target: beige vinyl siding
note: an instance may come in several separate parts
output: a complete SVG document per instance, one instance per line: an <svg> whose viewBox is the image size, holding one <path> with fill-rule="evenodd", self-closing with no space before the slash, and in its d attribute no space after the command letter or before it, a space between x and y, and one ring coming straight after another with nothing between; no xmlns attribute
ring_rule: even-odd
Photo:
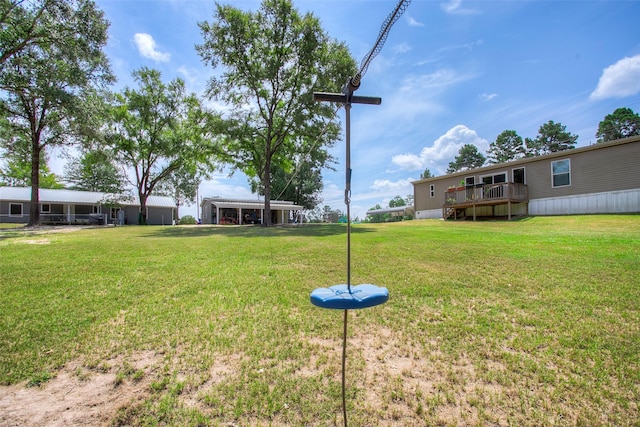
<svg viewBox="0 0 640 427"><path fill-rule="evenodd" d="M444 202L446 190L451 186L458 186L465 173L459 175L443 177L430 178L426 181L414 184L414 205L416 210L422 210L441 209ZM434 185L435 197L431 198L430 195L430 185ZM468 172L465 176L469 176Z"/></svg>
<svg viewBox="0 0 640 427"><path fill-rule="evenodd" d="M594 147L593 150L558 156L550 159L529 163L527 169L530 199L558 197L640 188L640 169L637 164L640 157L640 143L619 145L600 149ZM551 162L570 158L571 170L571 184L567 186L553 188L552 183Z"/></svg>

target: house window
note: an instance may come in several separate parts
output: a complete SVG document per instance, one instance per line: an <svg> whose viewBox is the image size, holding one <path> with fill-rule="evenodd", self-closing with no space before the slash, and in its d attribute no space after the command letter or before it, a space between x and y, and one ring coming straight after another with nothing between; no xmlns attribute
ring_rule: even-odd
<svg viewBox="0 0 640 427"><path fill-rule="evenodd" d="M506 176L506 172L502 172L497 174L484 176L482 178L482 183L485 184L489 184L502 183L507 182Z"/></svg>
<svg viewBox="0 0 640 427"><path fill-rule="evenodd" d="M466 177L465 180L465 186L469 187L470 186L474 186L475 184L475 177L473 176L469 177Z"/></svg>
<svg viewBox="0 0 640 427"><path fill-rule="evenodd" d="M430 199L431 198L435 198L435 185L433 184L431 184L429 188Z"/></svg>
<svg viewBox="0 0 640 427"><path fill-rule="evenodd" d="M517 168L512 170L513 182L516 183L525 184L525 169L523 168Z"/></svg>
<svg viewBox="0 0 640 427"><path fill-rule="evenodd" d="M9 217L10 216L22 216L23 214L23 205L21 204L10 203Z"/></svg>
<svg viewBox="0 0 640 427"><path fill-rule="evenodd" d="M570 173L570 159L560 160L551 162L552 180L552 187L557 187L568 186L571 184Z"/></svg>
<svg viewBox="0 0 640 427"><path fill-rule="evenodd" d="M44 213L50 213L51 209L51 208L50 204L42 204L42 207L41 212Z"/></svg>

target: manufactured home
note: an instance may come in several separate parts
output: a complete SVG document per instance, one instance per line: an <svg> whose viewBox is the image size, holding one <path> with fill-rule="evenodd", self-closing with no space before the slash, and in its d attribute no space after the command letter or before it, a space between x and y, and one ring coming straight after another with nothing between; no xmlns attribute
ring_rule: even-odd
<svg viewBox="0 0 640 427"><path fill-rule="evenodd" d="M201 203L201 220L203 224L263 224L265 216L265 205L264 201L256 200L243 200L218 197L204 198ZM271 224L283 224L295 222L301 222L301 213L304 207L289 201L270 200L270 205L271 209L269 214L271 217Z"/></svg>
<svg viewBox="0 0 640 427"><path fill-rule="evenodd" d="M39 189L39 203L41 224L115 224L122 225L139 223L140 204L137 197L129 199L120 197L106 193L55 189ZM31 187L0 187L0 223L28 223L31 203ZM178 209L172 197L150 196L147 200L146 211L147 225L171 225Z"/></svg>
<svg viewBox="0 0 640 427"><path fill-rule="evenodd" d="M515 161L487 166L438 177L424 179L413 182L414 188L415 218L439 218L450 219L488 217L507 217L527 215L555 215L617 213L640 213L640 135L622 139Z"/></svg>

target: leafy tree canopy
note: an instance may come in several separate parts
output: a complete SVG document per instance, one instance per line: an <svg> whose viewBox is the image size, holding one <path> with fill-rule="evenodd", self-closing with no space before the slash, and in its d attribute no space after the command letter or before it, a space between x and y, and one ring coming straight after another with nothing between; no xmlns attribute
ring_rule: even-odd
<svg viewBox="0 0 640 427"><path fill-rule="evenodd" d="M27 187L31 186L32 161L29 141L15 136L3 131L0 135L0 153L4 163L0 167L0 185ZM58 177L48 168L46 153L41 152L41 157L39 161L39 178L40 188L64 188L64 185L58 181Z"/></svg>
<svg viewBox="0 0 640 427"><path fill-rule="evenodd" d="M345 214L340 210L338 209L334 209L327 205L325 205L322 210L323 216L323 222L335 223L339 222L341 218L343 218Z"/></svg>
<svg viewBox="0 0 640 427"><path fill-rule="evenodd" d="M598 144L599 143L624 138L637 135L640 135L640 116L631 109L629 108L618 108L612 113L606 116L599 124L596 135Z"/></svg>
<svg viewBox="0 0 640 427"><path fill-rule="evenodd" d="M282 167L272 164L271 177L272 199L292 201L308 210L312 210L322 202L321 193L323 188L322 175L322 169L334 161L333 157L329 154L325 147L318 147L316 141L303 141L303 143L295 146L296 153L292 153L291 165L289 171ZM264 190L259 179L254 176L250 181L252 191L264 196Z"/></svg>
<svg viewBox="0 0 640 427"><path fill-rule="evenodd" d="M176 213L176 221L179 217L179 210L181 206L189 206L194 202L198 203L196 199L198 188L202 179L207 174L203 174L194 164L187 164L182 167L171 172L166 179L159 183L154 193L172 197L177 206ZM179 221L182 225L182 220Z"/></svg>
<svg viewBox="0 0 640 427"><path fill-rule="evenodd" d="M424 172L420 174L420 179L425 179L433 177L432 173L431 172L428 168L425 168Z"/></svg>
<svg viewBox="0 0 640 427"><path fill-rule="evenodd" d="M405 206L406 204L405 200L400 196L398 195L389 201L389 207L398 207Z"/></svg>
<svg viewBox="0 0 640 427"><path fill-rule="evenodd" d="M68 0L38 0L34 1L16 0L0 0L0 69L7 60L34 45L42 45L62 40L75 30L68 27L60 17L68 14L71 10Z"/></svg>
<svg viewBox="0 0 640 427"><path fill-rule="evenodd" d="M124 174L115 163L112 153L104 149L99 150L86 150L78 157L71 160L65 167L64 181L68 183L70 188L74 190L101 192L118 194L123 192L126 185L126 178Z"/></svg>
<svg viewBox="0 0 640 427"><path fill-rule="evenodd" d="M454 161L450 162L446 173L454 173L460 171L482 167L481 166L485 163L486 159L484 155L480 153L475 145L471 144L466 144L459 149L459 154Z"/></svg>
<svg viewBox="0 0 640 427"><path fill-rule="evenodd" d="M321 172L320 168L314 168L310 163L299 158L294 161L294 169L288 173L282 167L272 166L271 176L272 182L271 184L273 199L292 201L296 204L303 206L305 209L312 210L322 202L321 193L323 186ZM260 182L257 178L253 178L250 182L252 191L264 196L264 191L261 186Z"/></svg>
<svg viewBox="0 0 640 427"><path fill-rule="evenodd" d="M374 214L367 214L368 221L366 222L376 223L380 223L385 222L385 215L380 213L376 213ZM376 210L381 209L381 205L377 204L376 205L368 210Z"/></svg>
<svg viewBox="0 0 640 427"><path fill-rule="evenodd" d="M321 27L318 19L311 14L300 15L289 0L264 0L257 12L249 12L219 4L212 21L199 23L204 41L197 49L204 62L213 67L223 66L221 75L210 80L208 87L208 97L226 103L232 109L227 125L226 160L242 171L251 179L257 179L265 197L265 209L269 211L272 194L272 174L275 166L290 174L294 169L295 155L304 152L299 147L310 143L319 148L332 146L339 137L340 127L335 114L335 106L313 102L313 91L339 91L347 78L355 73L356 66L345 45L331 40ZM267 215L266 226L271 224Z"/></svg>
<svg viewBox="0 0 640 427"><path fill-rule="evenodd" d="M490 164L498 164L516 160L525 156L525 148L523 140L514 130L504 130L496 139L496 141L492 142L487 153L488 154L487 159Z"/></svg>
<svg viewBox="0 0 640 427"><path fill-rule="evenodd" d="M551 153L575 148L575 144L579 136L570 133L566 131L566 127L560 123L556 123L551 120L540 126L537 137L534 139L526 138L525 143L528 157L538 156Z"/></svg>

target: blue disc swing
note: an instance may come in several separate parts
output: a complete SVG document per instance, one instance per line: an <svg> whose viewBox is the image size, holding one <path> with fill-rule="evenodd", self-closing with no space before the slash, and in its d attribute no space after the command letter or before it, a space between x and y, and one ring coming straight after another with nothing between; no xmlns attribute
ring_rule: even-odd
<svg viewBox="0 0 640 427"><path fill-rule="evenodd" d="M350 208L351 186L350 143L350 111L352 103L375 105L381 105L381 98L371 97L354 96L353 92L359 88L362 78L365 73L370 62L381 50L391 27L399 18L409 5L410 0L400 0L397 6L382 24L378 38L373 48L365 57L360 65L360 71L345 84L341 93L314 92L314 100L341 103L345 105L346 161L346 177L345 198L347 222L347 277L346 284L339 284L324 288L317 288L311 292L310 300L313 305L323 308L344 310L343 323L342 368L342 403L344 426L347 427L346 398L346 384L345 377L348 309L361 309L375 306L385 303L389 297L389 292L387 288L369 284L351 285L351 221Z"/></svg>

